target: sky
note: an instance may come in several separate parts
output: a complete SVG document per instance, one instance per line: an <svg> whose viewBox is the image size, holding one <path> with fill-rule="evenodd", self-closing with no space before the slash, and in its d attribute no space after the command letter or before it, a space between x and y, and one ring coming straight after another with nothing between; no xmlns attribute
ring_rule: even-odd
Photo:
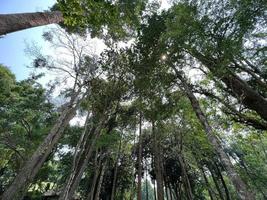
<svg viewBox="0 0 267 200"><path fill-rule="evenodd" d="M43 31L52 27L55 27L55 25L45 25L47 26L38 27L24 30L8 34L2 38L0 38L0 63L8 67L16 76L17 80L22 80L27 78L32 70L29 66L31 66L32 59L26 55L25 51L27 44L35 43L39 46L42 47L43 53L49 52L49 46L42 38ZM57 0L0 0L0 14L19 13L30 12L34 12L48 10ZM167 0L160 0L163 9L168 7ZM99 45L95 45L96 47Z"/></svg>
<svg viewBox="0 0 267 200"><path fill-rule="evenodd" d="M48 25L50 26L39 27L33 28L12 33L8 34L2 38L0 38L0 63L10 68L12 72L16 75L18 81L27 78L31 70L26 67L31 65L31 59L25 55L25 51L26 43L30 43L34 41L38 43L41 46L46 46L45 42L42 40L42 36L43 30L54 25ZM18 13L29 12L34 12L48 10L57 0L0 0L0 14Z"/></svg>

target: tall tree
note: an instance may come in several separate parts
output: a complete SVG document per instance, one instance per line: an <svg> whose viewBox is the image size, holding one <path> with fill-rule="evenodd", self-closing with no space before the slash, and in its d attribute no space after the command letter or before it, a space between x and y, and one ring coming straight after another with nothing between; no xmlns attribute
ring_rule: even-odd
<svg viewBox="0 0 267 200"><path fill-rule="evenodd" d="M80 0L58 0L50 12L23 13L19 14L4 14L0 15L0 35L2 35L21 30L34 27L55 23L64 25L68 30L81 33L81 34L86 33L86 29L89 29L93 35L103 33L103 26L107 26L110 33L117 37L123 35L127 32L123 26L130 26L138 24L140 14L145 7L147 1L142 1L138 0L129 2L130 1L107 1L103 0L99 1L94 1L88 0L84 1Z"/></svg>
<svg viewBox="0 0 267 200"><path fill-rule="evenodd" d="M186 80L176 68L175 66L171 66L180 80L180 84L190 101L193 108L206 133L209 141L211 143L215 150L218 154L222 162L226 169L226 171L228 175L235 187L237 191L240 198L246 200L250 200L254 199L254 195L250 192L246 184L245 183L238 174L235 169L228 156L224 151L219 141L208 122L206 117L201 109L199 103L191 90L187 84Z"/></svg>

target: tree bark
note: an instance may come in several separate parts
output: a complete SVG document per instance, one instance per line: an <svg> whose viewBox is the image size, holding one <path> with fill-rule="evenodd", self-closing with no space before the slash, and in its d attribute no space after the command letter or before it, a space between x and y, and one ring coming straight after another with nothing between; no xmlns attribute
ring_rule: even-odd
<svg viewBox="0 0 267 200"><path fill-rule="evenodd" d="M67 182L60 196L59 200L68 200L72 198L74 194L74 193L78 186L82 177L84 170L85 170L92 153L93 149L94 146L100 134L102 127L103 129L104 122L102 121L98 124L97 124L92 127L87 135L89 136L84 139L83 145L81 146L78 158L74 159L76 160L74 164L72 173L69 177Z"/></svg>
<svg viewBox="0 0 267 200"><path fill-rule="evenodd" d="M40 12L28 13L8 14L0 14L0 35L4 35L10 33L26 29L50 24L63 22L63 16L61 12L59 11L54 11L50 12Z"/></svg>
<svg viewBox="0 0 267 200"><path fill-rule="evenodd" d="M139 141L138 145L139 143L138 154L138 179L137 192L138 192L137 196L137 200L141 200L142 198L142 119L141 114L140 112L139 127Z"/></svg>
<svg viewBox="0 0 267 200"><path fill-rule="evenodd" d="M241 200L251 200L255 199L253 193L251 193L248 189L248 188L241 178L237 173L234 168L228 156L224 151L219 141L208 122L206 117L201 109L201 108L198 101L189 87L186 82L186 81L181 73L177 70L175 66L171 65L171 66L175 72L177 77L181 81L180 86L182 88L189 99L191 103L193 109L196 114L196 115L203 127L206 133L207 137L209 141L220 158L223 164L230 179L235 187L236 190Z"/></svg>
<svg viewBox="0 0 267 200"><path fill-rule="evenodd" d="M185 190L187 194L187 196L189 200L193 200L193 195L191 186L187 173L186 167L183 159L181 155L178 155L179 162L181 167L182 173L182 174L184 181Z"/></svg>
<svg viewBox="0 0 267 200"><path fill-rule="evenodd" d="M92 182L90 185L90 190L87 196L87 200L94 200L94 196L97 180L97 179L99 175L101 161L100 159L98 163L97 159L98 161L97 157L98 159L98 151L96 151L95 163L94 166L95 164L94 170L94 174Z"/></svg>
<svg viewBox="0 0 267 200"><path fill-rule="evenodd" d="M206 175L204 170L201 166L200 169L203 175L205 183L206 183L207 189L211 200L214 200L210 186L209 182L206 176Z"/></svg>
<svg viewBox="0 0 267 200"><path fill-rule="evenodd" d="M101 188L105 172L107 162L106 164L106 160L103 164L100 175L99 174L99 178L96 192L94 200L99 200L100 198Z"/></svg>
<svg viewBox="0 0 267 200"><path fill-rule="evenodd" d="M114 200L114 199L116 192L117 175L118 173L118 163L120 158L121 148L122 140L122 136L120 136L120 139L118 152L115 166L113 181L112 186L111 198L109 199Z"/></svg>
<svg viewBox="0 0 267 200"><path fill-rule="evenodd" d="M213 170L209 167L208 168L211 174L213 181L218 192L219 196L221 200L224 200L224 197L219 184L217 180L217 178L214 174Z"/></svg>
<svg viewBox="0 0 267 200"><path fill-rule="evenodd" d="M153 187L154 199L157 200L157 196L156 185L156 180L154 180L153 185Z"/></svg>
<svg viewBox="0 0 267 200"><path fill-rule="evenodd" d="M155 125L153 121L152 124L152 134L154 137L154 144L155 168L156 179L157 187L157 200L164 200L164 191L162 173L160 159L160 154L159 145L156 134L158 134L155 131Z"/></svg>
<svg viewBox="0 0 267 200"><path fill-rule="evenodd" d="M65 107L60 116L51 130L43 142L37 149L31 157L25 164L24 166L17 175L12 183L5 191L1 197L2 200L13 200L22 199L29 185L35 177L38 172L56 144L57 144L63 132L69 123L70 120L75 116L77 107L70 104Z"/></svg>
<svg viewBox="0 0 267 200"><path fill-rule="evenodd" d="M223 81L231 92L232 95L239 99L239 101L250 109L255 111L263 118L261 119L267 120L267 100L256 91L252 88L250 86L247 82L239 78L234 72L230 72L229 70L225 72L217 72L221 69L217 70L219 65L212 59L209 59L197 51L191 49L191 55L200 60L212 73ZM227 65L226 68L227 70Z"/></svg>
<svg viewBox="0 0 267 200"><path fill-rule="evenodd" d="M219 168L219 167L216 162L214 164L218 175L221 181L225 192L226 198L226 200L231 200L229 191L225 182L222 174Z"/></svg>

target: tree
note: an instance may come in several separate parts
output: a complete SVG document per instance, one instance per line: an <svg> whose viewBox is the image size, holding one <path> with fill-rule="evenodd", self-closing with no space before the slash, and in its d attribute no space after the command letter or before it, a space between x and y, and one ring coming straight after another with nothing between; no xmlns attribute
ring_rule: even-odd
<svg viewBox="0 0 267 200"><path fill-rule="evenodd" d="M88 94L81 89L83 88L87 89L87 78L91 79L90 73L94 73L91 69L86 68L88 71L85 70L84 66L86 66L94 61L87 59L85 63L82 56L78 57L79 59L76 60L76 52L71 50L74 61L74 66L68 66L70 71L74 71L74 76L70 77L74 79L72 88L66 88L65 98L69 98L69 102L61 106L62 111L49 132L42 142L39 145L30 158L24 164L24 165L13 181L13 182L5 191L2 196L2 198L7 199L11 199L22 198L26 191L29 185L33 180L42 166L45 161L52 151L56 144L57 144L69 122L75 115L78 108L82 99ZM36 58L34 63L35 67L42 67L52 70L60 71L65 74L72 74L67 70L62 68L55 65L51 65L41 56ZM79 65L76 65L78 61ZM83 63L84 65L79 64Z"/></svg>
<svg viewBox="0 0 267 200"><path fill-rule="evenodd" d="M259 87L255 90L254 86L250 85L252 81L247 81L240 75L240 71L243 71L243 67L239 67L239 62L254 60L258 56L251 57L249 52L243 41L246 40L247 35L251 35L264 15L264 9L267 4L260 1L249 1L245 3L234 2L230 4L227 0L218 3L218 7L213 8L205 4L198 6L194 3L181 3L174 6L167 21L167 28L166 37L176 50L194 58L210 70L213 75L219 78L227 86L226 90L247 108L256 111L259 116L266 121L267 117L266 109L262 109L267 103L264 96ZM229 12L226 16L220 14ZM208 15L209 12L215 15ZM263 76L262 71L259 76ZM256 47L255 50L262 47ZM261 71L259 66L258 69Z"/></svg>
<svg viewBox="0 0 267 200"><path fill-rule="evenodd" d="M1 14L0 17L0 27L1 25L0 31L0 35L4 35L10 33L22 30L29 28L41 26L54 23L57 24L64 21L63 16L61 12L57 11L53 11L51 12L46 12L40 13L42 12L31 13L11 14Z"/></svg>
<svg viewBox="0 0 267 200"><path fill-rule="evenodd" d="M156 4L149 4L142 16L142 20L136 31L131 32L139 20L131 21L132 17L141 14L133 13L136 6L116 9L129 1L100 1L87 5L88 1L60 1L55 8L71 11L75 8L78 13L70 12L63 16L68 23L75 22L72 27L64 27L69 31L75 31L81 34L86 29L93 33L105 35L107 49L98 57L90 54L85 43L80 44L81 37L74 34L67 34L63 29L44 33L45 40L70 52L73 58L65 57L62 61L35 51L33 65L36 69L46 69L60 73L61 77L54 85L59 87L66 101L76 96L74 103L69 102L59 107L51 103L49 95L53 87L46 90L35 81L41 75L34 75L29 79L18 82L8 69L0 66L0 133L1 139L0 146L1 154L0 171L1 193L10 199L14 199L25 194L25 199L55 198L64 199L135 199L211 199L266 199L266 120L250 100L252 95L255 100L264 99L267 95L264 50L264 11L265 5L262 0L252 1L214 1L180 1L171 5L169 10L159 10ZM53 125L55 120L67 110L69 105L78 112L78 116L86 117L85 123L70 126L67 118L61 117L65 122L55 134L46 143L42 142ZM84 11L90 10L93 5L106 18L90 23L96 13L80 18ZM121 43L125 31L133 33L131 45ZM41 162L30 162L32 155L40 155ZM22 180L11 182L16 173ZM120 12L122 20L111 20ZM20 171L31 164L32 171ZM131 16L122 15L126 8ZM131 1L139 5L140 1Z"/></svg>
<svg viewBox="0 0 267 200"><path fill-rule="evenodd" d="M103 27L107 26L109 32L114 34L117 37L125 34L127 31L124 26L130 26L135 25L139 22L139 17L146 4L146 1L134 0L136 1L108 1L102 0L97 2L89 0L84 1L80 0L58 0L51 10L55 11L44 12L13 14L4 14L0 15L0 35L2 35L21 30L38 26L41 26L54 23L59 24L63 24L68 30L84 34L88 28L92 35L103 33Z"/></svg>

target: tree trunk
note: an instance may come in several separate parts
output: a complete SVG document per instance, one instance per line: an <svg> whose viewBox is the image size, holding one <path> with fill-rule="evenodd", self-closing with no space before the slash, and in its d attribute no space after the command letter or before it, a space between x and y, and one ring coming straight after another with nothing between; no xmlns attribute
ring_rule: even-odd
<svg viewBox="0 0 267 200"><path fill-rule="evenodd" d="M58 142L63 132L69 123L70 120L74 117L76 113L77 106L78 105L74 106L72 104L65 107L60 116L51 130L43 142L37 149L31 157L25 164L24 166L17 175L12 183L5 191L1 197L1 199L6 200L13 200L22 199L29 185L35 177L38 172L47 158L50 154L53 148Z"/></svg>
<svg viewBox="0 0 267 200"><path fill-rule="evenodd" d="M173 196L172 189L170 184L168 184L168 188L170 196L170 200L173 200Z"/></svg>
<svg viewBox="0 0 267 200"><path fill-rule="evenodd" d="M186 167L183 159L181 155L178 155L179 162L181 167L182 173L182 174L184 181L185 190L187 194L187 196L189 200L193 200L193 195L191 186L187 173Z"/></svg>
<svg viewBox="0 0 267 200"><path fill-rule="evenodd" d="M148 185L148 180L146 176L146 200L149 200Z"/></svg>
<svg viewBox="0 0 267 200"><path fill-rule="evenodd" d="M141 114L140 112L139 127L139 140L138 157L138 179L137 192L138 192L137 196L137 200L141 200L142 198L142 119Z"/></svg>
<svg viewBox="0 0 267 200"><path fill-rule="evenodd" d="M218 65L217 67L216 61L207 58L196 50L191 50L191 55L195 57L201 61L213 74L219 78L226 84L227 88L231 91L232 95L239 99L239 101L250 109L255 111L263 118L261 119L267 120L267 100L256 91L245 81L241 79L233 72L227 71L227 65L226 68L226 72L220 72L220 68L218 71Z"/></svg>
<svg viewBox="0 0 267 200"><path fill-rule="evenodd" d="M99 175L101 161L100 159L98 163L97 159L98 157L98 152L96 152L95 165L94 163L95 167L94 170L94 174L92 182L90 185L90 190L87 196L87 200L94 200L95 189L96 187L97 179Z"/></svg>
<svg viewBox="0 0 267 200"><path fill-rule="evenodd" d="M94 200L99 200L101 191L101 188L104 176L106 165L106 160L103 164L100 175L99 174L99 178L96 192Z"/></svg>
<svg viewBox="0 0 267 200"><path fill-rule="evenodd" d="M121 148L122 140L122 136L120 136L120 139L118 152L115 166L113 181L112 186L111 198L109 199L114 200L114 199L116 192L117 175L118 173L118 163L120 158Z"/></svg>
<svg viewBox="0 0 267 200"><path fill-rule="evenodd" d="M156 134L158 134L155 131L155 126L153 121L152 124L152 134L154 137L154 147L155 165L156 182L157 184L157 199L160 200L164 200L164 191L162 173L160 160L161 153L160 155L159 145Z"/></svg>
<svg viewBox="0 0 267 200"><path fill-rule="evenodd" d="M211 200L214 200L210 186L209 182L206 176L206 175L204 170L201 166L200 169L203 175L205 183L206 183L207 189Z"/></svg>
<svg viewBox="0 0 267 200"><path fill-rule="evenodd" d="M231 200L229 191L225 182L222 174L219 168L219 167L216 162L214 164L218 175L221 181L225 192L226 198L227 200Z"/></svg>
<svg viewBox="0 0 267 200"><path fill-rule="evenodd" d="M228 156L224 151L219 141L208 122L206 117L202 111L201 109L198 101L189 87L186 82L186 81L178 70L172 64L172 67L180 81L181 81L180 85L189 99L191 103L193 109L196 114L196 115L203 127L206 133L208 139L214 148L214 149L220 158L223 164L230 179L235 187L236 190L241 200L251 200L255 199L253 194L248 190L248 188L241 178L237 173L234 168Z"/></svg>
<svg viewBox="0 0 267 200"><path fill-rule="evenodd" d="M217 180L217 176L216 178L213 171L209 166L208 168L211 174L213 181L218 192L219 196L221 200L224 200L224 197L219 184Z"/></svg>
<svg viewBox="0 0 267 200"><path fill-rule="evenodd" d="M154 199L157 200L157 196L156 185L156 181L155 179L153 185Z"/></svg>
<svg viewBox="0 0 267 200"><path fill-rule="evenodd" d="M0 14L0 35L4 35L10 33L26 29L34 27L46 25L50 24L63 22L63 16L61 12L59 11L55 11L51 12L40 12L28 13L8 14Z"/></svg>
<svg viewBox="0 0 267 200"><path fill-rule="evenodd" d="M92 153L93 149L94 146L99 136L104 124L102 120L100 123L93 126L87 134L88 137L85 138L83 144L80 149L78 158L76 158L74 163L73 170L70 176L69 177L67 182L60 196L59 200L67 200L71 199L80 182L81 179L84 171L85 170ZM94 126L98 126L97 128Z"/></svg>

